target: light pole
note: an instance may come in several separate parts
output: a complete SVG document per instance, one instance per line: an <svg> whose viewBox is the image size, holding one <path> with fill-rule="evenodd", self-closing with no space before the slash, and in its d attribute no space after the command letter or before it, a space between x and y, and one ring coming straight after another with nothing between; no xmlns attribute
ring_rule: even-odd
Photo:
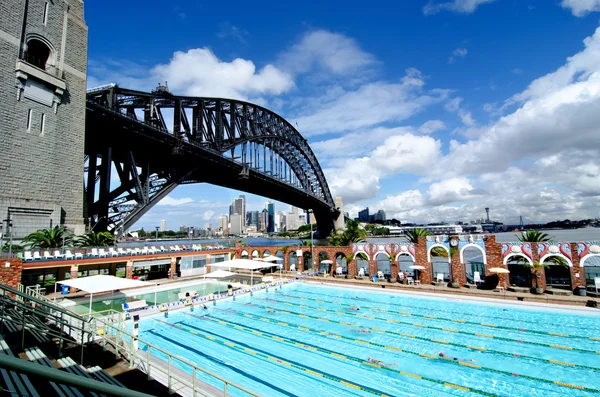
<svg viewBox="0 0 600 397"><path fill-rule="evenodd" d="M156 231L156 234L155 239L157 243L158 241L158 235L159 227L157 226L155 227Z"/></svg>
<svg viewBox="0 0 600 397"><path fill-rule="evenodd" d="M9 257L12 257L12 243L13 237L12 228L13 226L12 219L9 218L4 220L7 222L7 228L6 230L8 234L9 232Z"/></svg>
<svg viewBox="0 0 600 397"><path fill-rule="evenodd" d="M4 238L3 231L3 223L0 223L0 257L3 251L3 236Z"/></svg>
<svg viewBox="0 0 600 397"><path fill-rule="evenodd" d="M311 261L313 261L313 272L315 269L314 250L314 245L313 236L314 232L311 223Z"/></svg>

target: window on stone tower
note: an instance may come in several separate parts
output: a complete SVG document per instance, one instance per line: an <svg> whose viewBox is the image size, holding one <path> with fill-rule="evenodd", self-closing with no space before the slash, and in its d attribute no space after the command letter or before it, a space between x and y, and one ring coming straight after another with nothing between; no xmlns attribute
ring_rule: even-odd
<svg viewBox="0 0 600 397"><path fill-rule="evenodd" d="M32 109L30 109L28 110L27 119L27 132L30 132L31 128L32 118Z"/></svg>
<svg viewBox="0 0 600 397"><path fill-rule="evenodd" d="M46 25L47 23L48 11L48 7L49 5L47 1L44 3L43 18L43 24Z"/></svg>
<svg viewBox="0 0 600 397"><path fill-rule="evenodd" d="M46 70L47 63L51 55L51 51L49 47L43 42L39 40L35 39L30 39L27 44L27 50L25 54L25 60L29 63L41 69Z"/></svg>

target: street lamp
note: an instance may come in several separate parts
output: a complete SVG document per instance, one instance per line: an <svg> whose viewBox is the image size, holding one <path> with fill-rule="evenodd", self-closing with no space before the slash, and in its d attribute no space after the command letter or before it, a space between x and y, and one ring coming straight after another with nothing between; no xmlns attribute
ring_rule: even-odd
<svg viewBox="0 0 600 397"><path fill-rule="evenodd" d="M158 235L159 227L157 226L155 227L156 231L156 235L155 239L157 243L158 240Z"/></svg>
<svg viewBox="0 0 600 397"><path fill-rule="evenodd" d="M12 257L12 240L13 236L12 229L13 226L12 219L8 218L6 219L4 219L3 222L6 222L7 226L6 231L9 235L9 257ZM0 249L1 251L1 247Z"/></svg>

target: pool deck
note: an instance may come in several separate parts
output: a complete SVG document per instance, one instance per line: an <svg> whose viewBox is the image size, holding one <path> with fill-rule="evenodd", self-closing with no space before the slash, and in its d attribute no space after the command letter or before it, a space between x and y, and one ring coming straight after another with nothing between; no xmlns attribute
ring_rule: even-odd
<svg viewBox="0 0 600 397"><path fill-rule="evenodd" d="M411 285L381 281L376 283L371 281L365 277L364 280L329 277L317 276L305 278L307 281L338 285L364 287L376 289L397 290L409 293L411 292L423 292L444 295L451 295L463 297L471 297L490 298L500 300L520 301L553 304L576 306L586 306L589 301L596 301L600 310L600 298L592 296L564 296L544 293L546 294L537 295L527 292L497 291L477 289L474 285L470 288L463 287L461 288L450 288L445 285L433 285L429 284Z"/></svg>

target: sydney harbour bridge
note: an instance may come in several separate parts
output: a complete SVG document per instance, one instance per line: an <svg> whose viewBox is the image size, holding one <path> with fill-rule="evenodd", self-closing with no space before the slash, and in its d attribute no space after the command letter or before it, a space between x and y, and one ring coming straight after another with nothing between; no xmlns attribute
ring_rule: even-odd
<svg viewBox="0 0 600 397"><path fill-rule="evenodd" d="M320 166L308 143L292 125L280 116L258 105L233 99L174 96L162 85L150 93L125 89L112 84L87 91L86 107L85 174L85 201L87 217L92 218L96 231L107 230L120 236L150 209L179 185L195 183L208 183L263 196L305 209L312 209L317 222L319 235L325 236L330 233L339 214Z"/></svg>

